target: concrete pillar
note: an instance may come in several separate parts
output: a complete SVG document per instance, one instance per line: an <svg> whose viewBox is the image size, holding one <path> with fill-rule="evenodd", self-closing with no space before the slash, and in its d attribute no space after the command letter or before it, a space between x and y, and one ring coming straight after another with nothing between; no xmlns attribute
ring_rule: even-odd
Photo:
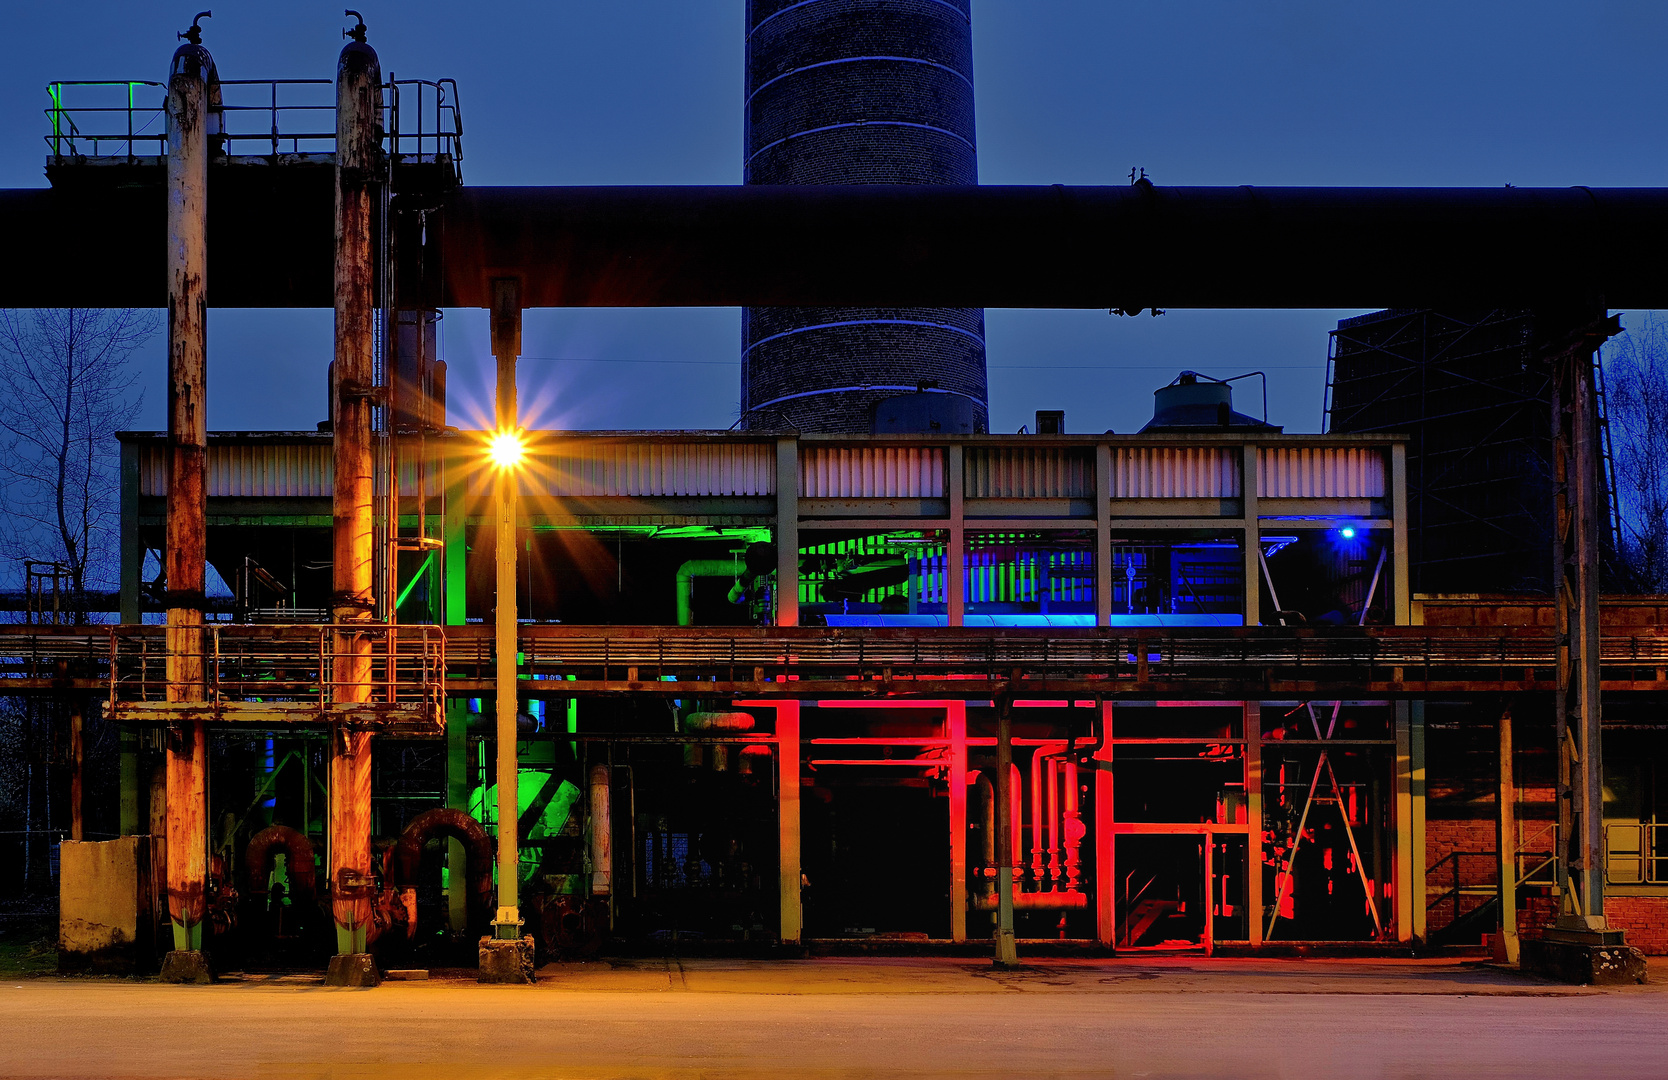
<svg viewBox="0 0 1668 1080"><path fill-rule="evenodd" d="M800 732L800 702L784 701L775 704L777 760L779 861L780 940L785 945L798 945L802 940L803 916L801 901Z"/></svg>
<svg viewBox="0 0 1668 1080"><path fill-rule="evenodd" d="M202 702L205 698L203 615L206 574L206 384L207 198L211 111L219 86L214 64L195 24L173 58L166 101L167 152L166 173L169 354L168 371L168 492L165 527L167 698L170 702ZM167 787L166 852L168 910L176 959L164 970L190 982L207 973L201 959L207 851L207 740L202 722L171 725L165 742Z"/></svg>
<svg viewBox="0 0 1668 1080"><path fill-rule="evenodd" d="M966 940L968 903L967 886L967 837L968 833L966 701L947 701L945 705L946 735L950 743L948 776L949 794L950 894L951 904L951 939L958 942Z"/></svg>
<svg viewBox="0 0 1668 1080"><path fill-rule="evenodd" d="M382 193L381 149L378 138L381 114L380 65L375 51L364 42L362 25L340 53L337 74L337 121L335 227L335 302L333 548L333 620L340 629L333 636L333 700L340 705L370 701L372 669L371 639L351 627L372 622L375 616L372 411L375 399L373 360L375 281L373 246ZM371 734L336 724L331 731L329 769L329 877L338 956L367 957L366 933L371 917ZM331 976L350 982L366 965L363 961L332 962Z"/></svg>

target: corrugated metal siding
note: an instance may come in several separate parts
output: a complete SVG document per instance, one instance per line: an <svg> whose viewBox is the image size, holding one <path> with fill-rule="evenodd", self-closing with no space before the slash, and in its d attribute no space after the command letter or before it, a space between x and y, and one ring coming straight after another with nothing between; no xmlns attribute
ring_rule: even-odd
<svg viewBox="0 0 1668 1080"><path fill-rule="evenodd" d="M1063 447L969 447L966 452L964 470L966 496L972 498L1080 498L1093 496L1093 451Z"/></svg>
<svg viewBox="0 0 1668 1080"><path fill-rule="evenodd" d="M1352 447L1261 447L1259 451L1258 497L1275 498L1383 498L1387 490L1387 464L1384 451L1376 448Z"/></svg>
<svg viewBox="0 0 1668 1080"><path fill-rule="evenodd" d="M775 447L770 444L739 444L722 442L674 443L659 442L605 443L573 452L535 455L528 473L527 490L557 496L766 496L775 493Z"/></svg>
<svg viewBox="0 0 1668 1080"><path fill-rule="evenodd" d="M209 445L207 457L208 497L327 497L332 494L333 452L329 444L306 445L262 444ZM142 495L165 496L168 490L167 449L162 446L144 446L140 453L140 489Z"/></svg>
<svg viewBox="0 0 1668 1080"><path fill-rule="evenodd" d="M800 450L800 496L806 498L832 498L943 497L945 492L945 450L939 447L885 446L826 447L801 445Z"/></svg>
<svg viewBox="0 0 1668 1080"><path fill-rule="evenodd" d="M1150 447L1117 446L1112 449L1112 498L1135 499L1171 498L1232 498L1241 495L1239 450L1217 447L1159 446Z"/></svg>

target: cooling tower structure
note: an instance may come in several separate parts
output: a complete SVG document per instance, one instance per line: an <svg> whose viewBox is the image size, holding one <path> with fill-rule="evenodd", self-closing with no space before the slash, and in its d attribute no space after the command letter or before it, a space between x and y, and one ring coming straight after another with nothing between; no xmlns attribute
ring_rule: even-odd
<svg viewBox="0 0 1668 1080"><path fill-rule="evenodd" d="M977 183L969 0L748 0L744 179L747 184L863 184L968 185ZM942 398L944 408L921 411L984 431L988 423L983 310L944 308L750 308L743 311L742 428L810 432L870 432L876 403L926 389Z"/></svg>

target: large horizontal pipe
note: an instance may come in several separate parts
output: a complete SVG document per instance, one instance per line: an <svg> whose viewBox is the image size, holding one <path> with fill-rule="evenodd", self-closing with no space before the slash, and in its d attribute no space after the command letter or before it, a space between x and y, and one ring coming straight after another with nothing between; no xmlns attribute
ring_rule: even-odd
<svg viewBox="0 0 1668 1080"><path fill-rule="evenodd" d="M1638 308L1668 306L1668 264L1654 254L1668 243L1668 189L1165 188L1135 187L765 187L463 188L428 226L431 302L460 307L488 307L491 279L519 275L526 307L642 306L895 305L1092 308L1533 305ZM0 192L0 225L16 256L0 267L0 305L161 306L163 243L161 191L72 188ZM330 192L309 182L261 182L261 166L227 166L213 171L210 230L214 277L209 302L218 307L323 307L332 303Z"/></svg>
<svg viewBox="0 0 1668 1080"><path fill-rule="evenodd" d="M1021 892L1016 888L1013 894L1013 905L1016 910L1056 910L1085 909L1089 906L1087 894L1080 892ZM985 911L997 911L997 896L993 893L973 897L970 904L972 910Z"/></svg>
<svg viewBox="0 0 1668 1080"><path fill-rule="evenodd" d="M444 262L448 306L483 306L492 275L522 273L528 306L625 306L841 304L1088 308L1349 307L1553 303L1637 308L1668 302L1668 268L1650 253L1668 238L1668 190L1510 189L1373 189L1085 187L870 187L482 188L461 191L445 215Z"/></svg>

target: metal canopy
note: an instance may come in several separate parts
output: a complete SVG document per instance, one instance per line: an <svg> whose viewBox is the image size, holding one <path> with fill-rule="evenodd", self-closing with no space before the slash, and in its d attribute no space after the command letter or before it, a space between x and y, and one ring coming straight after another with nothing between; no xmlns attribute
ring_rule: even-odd
<svg viewBox="0 0 1668 1080"><path fill-rule="evenodd" d="M1668 266L1653 254L1668 242L1668 189L1166 188L1143 184L1120 187L767 187L461 188L440 207L406 201L405 209L426 211L422 265L401 267L426 304L485 308L493 278L519 277L524 307L595 306L917 305L1080 308L1501 305L1609 308L1668 306ZM46 190L0 190L0 226L19 256L0 267L0 306L159 306L163 303L164 211L161 188L89 181ZM210 169L211 305L219 307L326 307L332 304L332 187L278 165L226 163Z"/></svg>

